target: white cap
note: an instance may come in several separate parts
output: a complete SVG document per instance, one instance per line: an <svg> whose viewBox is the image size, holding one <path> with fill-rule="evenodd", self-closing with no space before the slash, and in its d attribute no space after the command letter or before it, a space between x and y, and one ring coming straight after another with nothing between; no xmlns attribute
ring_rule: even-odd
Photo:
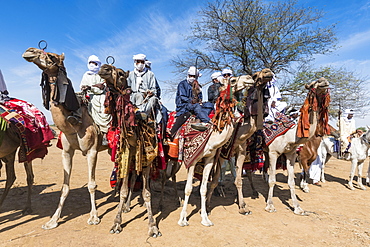
<svg viewBox="0 0 370 247"><path fill-rule="evenodd" d="M222 75L229 74L233 75L231 74L233 73L231 69L223 69L222 71Z"/></svg>
<svg viewBox="0 0 370 247"><path fill-rule="evenodd" d="M219 77L220 75L221 77L221 72L215 72L211 75L211 79L215 79Z"/></svg>
<svg viewBox="0 0 370 247"><path fill-rule="evenodd" d="M195 68L195 66L191 66L188 71L187 74L190 75L194 75L198 77L201 77L201 74L200 74L198 69Z"/></svg>
<svg viewBox="0 0 370 247"><path fill-rule="evenodd" d="M350 109L346 109L344 113L345 114L354 114L354 110Z"/></svg>
<svg viewBox="0 0 370 247"><path fill-rule="evenodd" d="M145 61L146 59L146 55L142 54L138 54L133 56L133 60L141 60Z"/></svg>

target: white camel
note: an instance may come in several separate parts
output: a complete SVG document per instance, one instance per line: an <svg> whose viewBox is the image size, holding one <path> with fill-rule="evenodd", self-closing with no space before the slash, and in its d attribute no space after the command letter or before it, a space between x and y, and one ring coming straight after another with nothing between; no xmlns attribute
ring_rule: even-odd
<svg viewBox="0 0 370 247"><path fill-rule="evenodd" d="M305 211L300 206L296 197L295 191L294 170L294 166L297 154L296 151L297 146L306 142L315 134L317 126L319 125L319 129L325 128L325 122L322 115L328 112L329 95L327 90L329 86L329 82L324 78L320 78L320 79L311 83L305 87L310 90L305 103L302 108L308 109L308 115L305 116L307 120L305 127L307 137L298 137L297 134L298 126L296 125L289 130L283 135L277 137L267 148L267 152L265 164L269 165L268 176L269 189L267 203L265 210L269 212L275 212L276 210L272 200L273 196L273 191L276 181L276 163L279 156L285 154L287 159L288 183L290 189L292 201L294 209L294 213L300 215L306 215ZM317 102L317 107L312 107L311 103Z"/></svg>
<svg viewBox="0 0 370 247"><path fill-rule="evenodd" d="M360 137L358 138L353 138L351 141L351 146L349 150L350 153L351 167L350 175L348 185L351 190L355 190L355 187L353 185L353 180L355 173L356 167L357 169L358 178L357 180L359 188L366 191L366 187L362 184L362 172L365 159L367 158L370 145L370 129L368 129L368 131ZM370 164L368 170L367 174L366 183L369 183L370 169Z"/></svg>
<svg viewBox="0 0 370 247"><path fill-rule="evenodd" d="M84 156L87 156L88 174L88 190L90 194L91 209L89 218L86 222L90 225L97 225L100 221L97 211L95 201L95 195L96 187L95 174L98 151L106 149L106 147L101 146L102 139L102 135L94 121L87 111L87 107L82 106L82 124L78 125L72 125L65 119L71 115L71 111L67 110L63 103L54 102L55 96L61 93L57 86L57 82L61 74L64 74L66 80L66 75L65 68L63 63L64 59L64 54L59 55L54 53L46 52L36 48L28 48L22 55L25 60L33 63L43 71L43 76L47 76L47 85L50 89L49 95L45 96L51 101L43 103L50 105L50 109L54 123L63 134L62 139L63 150L62 153L62 162L64 170L64 179L59 203L55 212L51 218L46 224L41 227L44 229L51 229L57 227L64 204L70 190L70 179L72 167L72 160L76 150L80 150Z"/></svg>

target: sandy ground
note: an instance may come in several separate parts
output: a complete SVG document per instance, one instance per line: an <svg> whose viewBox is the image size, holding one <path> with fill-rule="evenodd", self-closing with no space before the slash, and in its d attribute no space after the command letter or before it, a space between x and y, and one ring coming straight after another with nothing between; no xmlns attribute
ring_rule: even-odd
<svg viewBox="0 0 370 247"><path fill-rule="evenodd" d="M16 164L17 179L0 211L0 246L370 246L370 218L369 214L370 190L364 191L357 189L351 192L346 185L350 168L350 162L332 158L326 166L326 182L320 186L310 184L311 192L306 194L296 186L296 192L302 208L309 212L309 216L299 216L292 214L290 192L287 183L286 171L278 171L277 182L274 192L274 201L277 213L269 213L264 210L268 187L258 172L254 176L256 187L260 194L259 198L253 199L250 187L246 179L243 187L245 200L253 214L248 216L240 215L235 201L236 191L230 174L227 175L226 190L226 198L212 197L213 209L210 218L215 225L211 227L205 227L200 224L200 207L199 182L195 182L188 209L190 226L182 227L177 225L181 209L176 206L173 187L170 181L166 185L164 210L159 210L159 192L153 191L152 203L156 221L163 236L156 238L147 238L147 220L146 209L141 204L139 192L135 192L131 212L123 215L123 232L119 234L109 234L116 212L117 198L113 201L106 201L111 192L109 177L113 166L106 151L99 154L96 176L98 187L96 194L98 211L102 222L98 225L92 226L87 224L90 208L90 202L87 187L87 167L85 158L78 151L75 156L71 179L71 190L65 204L59 226L51 230L44 230L40 227L48 221L58 204L63 176L61 160L61 150L55 147L55 139L49 151L49 155L43 160L34 160L35 183L33 189L33 213L24 216L20 213L24 207L27 195L25 174L23 165ZM182 167L178 175L177 189L183 199L186 174L186 170ZM3 167L0 182L1 194L5 185L5 171ZM297 164L296 175L298 177L299 169ZM367 160L365 170L369 166Z"/></svg>

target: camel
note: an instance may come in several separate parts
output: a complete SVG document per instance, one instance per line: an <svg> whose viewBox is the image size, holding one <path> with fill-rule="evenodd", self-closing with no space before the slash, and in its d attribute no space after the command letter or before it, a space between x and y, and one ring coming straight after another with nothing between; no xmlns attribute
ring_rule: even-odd
<svg viewBox="0 0 370 247"><path fill-rule="evenodd" d="M129 95L131 91L127 87L127 81L128 73L109 64L102 65L98 74L104 79L110 90L108 97L109 105L107 109L113 117L112 126L120 129L120 145L122 148L126 143L129 149L128 166L135 160L135 167L132 173L132 178L136 178L137 173L142 172L143 180L143 188L142 195L148 214L148 235L151 237L157 237L162 235L158 228L154 219L151 207L151 194L149 186L150 173L151 169L151 161L141 167L142 171L137 167L137 163L141 163L135 157L137 154L138 146L137 139L140 134L145 135L145 133L139 133L139 126L131 126L129 122L131 117L127 117L133 112L127 113L126 108L133 105L129 101ZM128 187L130 169L128 167L124 174L120 174L121 178L120 199L118 207L117 206L118 211L111 228L110 233L119 233L123 230L121 225L122 221L122 212L130 212L130 202L135 179L131 180L130 194ZM123 108L122 112L116 108L119 104L119 108ZM131 118L131 123L134 123L134 118ZM140 120L137 120L138 125ZM128 127L129 125L133 128Z"/></svg>
<svg viewBox="0 0 370 247"><path fill-rule="evenodd" d="M305 102L301 109L300 123L291 128L284 134L276 138L266 149L266 159L265 163L268 167L268 176L269 189L267 203L265 210L268 212L276 212L272 199L273 195L273 191L276 181L276 163L279 156L285 154L287 162L288 180L288 184L290 189L292 201L294 209L294 213L298 215L306 215L306 213L300 206L296 197L295 191L294 172L294 166L296 158L296 149L298 145L305 143L318 132L323 136L323 132L328 132L327 119L327 115L329 100L329 96L328 89L329 83L325 78L321 78L305 86L310 91L309 92ZM319 127L317 132L316 133L317 127ZM307 120L306 123L302 121ZM306 108L309 111L305 111Z"/></svg>
<svg viewBox="0 0 370 247"><path fill-rule="evenodd" d="M236 168L236 177L234 183L237 189L238 193L238 199L239 213L245 215L251 214L251 212L248 208L246 202L245 204L242 188L243 183L242 172L243 165L246 155L246 140L252 136L257 130L262 128L263 120L263 114L262 109L258 112L258 115L251 115L248 119L241 123L237 131L234 144L232 148L232 152L235 152ZM266 68L256 73L253 76L254 81L258 91L261 94L266 85L273 77L273 72L269 69ZM252 173L247 173L248 177L253 190L255 195L257 193L253 186L252 179ZM220 162L223 163L224 159L220 157ZM261 101L262 101L263 96L262 94Z"/></svg>
<svg viewBox="0 0 370 247"><path fill-rule="evenodd" d="M299 152L298 159L299 163L303 170L303 174L301 177L300 187L304 192L308 193L309 189L307 181L307 176L312 163L317 159L317 155L319 157L322 168L320 181L325 182L324 173L324 167L325 163L329 160L330 156L327 155L328 152L324 153L326 150L324 146L324 139L327 138L320 135L315 135L308 140ZM330 125L329 124L330 131L330 135L336 137L334 138L339 138L339 134L337 130Z"/></svg>
<svg viewBox="0 0 370 247"><path fill-rule="evenodd" d="M348 186L351 190L355 190L355 187L353 185L353 180L355 173L356 168L357 168L358 174L358 178L357 180L359 188L366 191L366 187L362 184L362 174L363 166L364 162L368 155L368 151L370 147L370 129L368 129L368 131L360 137L358 138L353 138L351 141L351 146L349 150L350 154L351 166L350 176L349 179ZM369 167L367 174L366 182L368 183L369 181L370 169Z"/></svg>
<svg viewBox="0 0 370 247"><path fill-rule="evenodd" d="M63 53L60 55L35 48L28 48L21 56L27 61L33 63L43 71L43 77L47 77L47 83L50 88L50 95L47 95L48 102L44 102L50 109L54 123L63 134L61 139L63 147L62 156L62 160L64 172L64 179L59 203L55 212L49 221L41 227L44 229L51 229L57 227L64 204L70 190L69 186L72 167L72 160L76 150L80 150L83 155L87 157L88 173L88 190L90 194L91 209L89 218L86 222L90 225L96 225L100 223L100 219L96 208L95 197L96 186L95 174L98 152L107 148L106 146L102 146L102 135L94 121L89 114L86 106L81 105L82 117L82 123L78 125L73 125L67 121L67 117L71 115L71 111L67 109L64 103L55 102L54 98L55 94L59 94L56 82L62 73L66 77L65 67L63 62L65 57Z"/></svg>
<svg viewBox="0 0 370 247"><path fill-rule="evenodd" d="M20 145L21 141L18 134L13 127L9 126L5 132L2 142L0 146L0 169L2 165L1 161L5 163L6 173L6 182L4 191L0 199L0 209L6 197L16 178L14 167L16 153ZM22 212L23 214L27 214L32 212L31 201L32 187L34 180L34 176L32 168L32 162L24 162L24 165L27 177L27 192L28 190L26 208Z"/></svg>
<svg viewBox="0 0 370 247"><path fill-rule="evenodd" d="M210 201L214 188L217 186L220 169L220 165L216 166L215 174L210 185L210 189L207 194L207 184L210 172L214 165L214 158L216 151L226 143L230 139L235 128L234 124L228 124L221 132L213 131L201 155L193 163L188 169L187 181L185 188L185 199L178 223L181 226L185 226L189 225L187 218L187 205L192 189L192 179L194 174L195 164L203 157L205 166L204 167L200 190L201 198L201 217L202 219L201 224L205 226L213 226L213 224L208 217ZM250 116L238 129L238 140L245 140L253 134L256 129L257 116ZM254 85L260 93L263 88L264 88L266 84L272 77L272 73L270 69L265 69L253 75ZM242 77L241 80L245 81L245 85L250 85L250 77ZM240 173L239 177L241 181L241 166L239 168ZM262 93L257 96L263 98ZM219 165L224 160L220 159ZM231 85L236 84L231 81ZM244 150L244 158L245 156L245 148ZM241 184L240 186L240 193L241 191Z"/></svg>

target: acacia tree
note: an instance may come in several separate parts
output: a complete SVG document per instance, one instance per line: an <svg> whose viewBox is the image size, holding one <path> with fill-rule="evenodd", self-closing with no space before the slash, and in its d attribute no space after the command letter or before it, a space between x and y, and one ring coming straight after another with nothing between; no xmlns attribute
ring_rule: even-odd
<svg viewBox="0 0 370 247"><path fill-rule="evenodd" d="M287 76L283 78L280 89L281 89L283 100L289 103L288 108L294 108L299 109L304 101L308 91L304 88L304 84L309 83L321 77L325 77L330 83L330 91L331 101L330 105L329 116L333 118L337 118L339 113L345 109L355 109L358 114L370 105L370 101L368 99L369 91L367 87L367 82L366 78L359 78L355 73L344 68L337 68L330 66L321 67L316 69L309 66L304 66L291 77Z"/></svg>
<svg viewBox="0 0 370 247"><path fill-rule="evenodd" d="M319 27L319 21L323 16L323 12L312 8L298 6L297 1L293 0L286 2L271 2L267 4L259 0L217 0L210 2L198 13L199 19L195 20L192 29L192 33L188 38L190 47L181 55L172 60L178 73L184 72L189 66L193 65L196 57L201 56L207 63L198 65L199 69L207 69L211 71L220 70L227 67L232 69L235 74L251 74L265 67L269 68L276 73L287 71L291 63L304 60L309 60L314 54L325 54L334 50L337 39L334 33L335 24L325 27Z"/></svg>

